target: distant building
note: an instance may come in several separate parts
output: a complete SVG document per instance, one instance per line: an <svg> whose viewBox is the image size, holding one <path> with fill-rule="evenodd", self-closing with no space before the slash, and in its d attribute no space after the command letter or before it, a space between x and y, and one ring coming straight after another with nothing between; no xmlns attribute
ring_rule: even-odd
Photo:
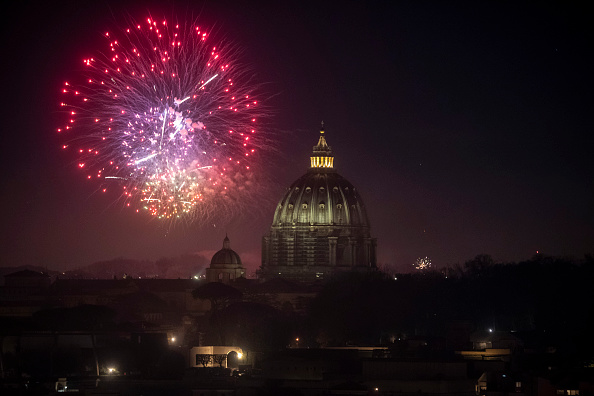
<svg viewBox="0 0 594 396"><path fill-rule="evenodd" d="M266 280L275 277L291 278L307 281L322 278L334 273L344 271L376 269L376 239L371 237L370 226L365 207L357 189L348 181L337 173L331 149L326 142L325 133L322 128L317 144L313 148L309 171L292 184L277 205L270 230L263 238L262 249L262 263L258 275Z"/></svg>
<svg viewBox="0 0 594 396"><path fill-rule="evenodd" d="M2 289L1 300L19 300L25 297L39 292L48 288L51 283L51 278L46 274L26 269L5 275L4 280L4 286Z"/></svg>
<svg viewBox="0 0 594 396"><path fill-rule="evenodd" d="M472 344L474 351L479 351L491 349L507 349L511 351L517 351L523 349L523 342L518 338L506 331L495 331L491 330L487 331L481 330L470 334L470 341Z"/></svg>
<svg viewBox="0 0 594 396"><path fill-rule="evenodd" d="M4 285L0 287L0 317L25 317L30 316L35 312L45 307L51 306L52 302L45 298L45 294L49 288L52 280L47 274L26 269L8 274L4 276Z"/></svg>
<svg viewBox="0 0 594 396"><path fill-rule="evenodd" d="M242 265L240 257L237 253L230 248L230 239L226 236L223 242L223 248L214 254L211 260L210 267L206 269L206 280L209 282L220 282L227 283L241 277L245 277L245 269Z"/></svg>

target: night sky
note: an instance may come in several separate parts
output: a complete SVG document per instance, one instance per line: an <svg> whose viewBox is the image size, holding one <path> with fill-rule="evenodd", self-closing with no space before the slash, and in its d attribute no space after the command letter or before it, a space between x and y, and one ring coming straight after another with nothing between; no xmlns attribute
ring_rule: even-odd
<svg viewBox="0 0 594 396"><path fill-rule="evenodd" d="M276 203L286 188L307 170L311 150L317 139L322 119L338 172L360 189L378 245L378 263L408 273L417 257L429 257L435 267L463 263L478 254L491 254L496 261L521 261L539 253L580 258L594 251L594 158L592 149L594 126L594 17L586 9L562 2L428 2L424 1L258 2L207 1L99 2L62 1L13 3L2 24L2 206L3 210L1 266L37 265L61 271L119 257L150 260L200 252L208 257L221 247L226 232L251 273L260 265L261 237L268 231ZM63 119L58 105L61 84L79 72L83 57L106 49L102 33L115 28L122 15L144 20L148 15L197 19L203 27L213 26L243 50L242 61L248 62L266 88L270 116L260 124L260 133L268 134L277 150L266 169L274 185L267 188L270 198L232 222L208 221L170 228L144 214L137 214L96 191L98 185L88 181L61 149L62 140L55 130Z"/></svg>

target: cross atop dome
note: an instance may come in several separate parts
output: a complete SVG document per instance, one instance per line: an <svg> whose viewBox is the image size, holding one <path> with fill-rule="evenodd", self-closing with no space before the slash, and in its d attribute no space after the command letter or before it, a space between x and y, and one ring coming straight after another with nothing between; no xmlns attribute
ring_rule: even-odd
<svg viewBox="0 0 594 396"><path fill-rule="evenodd" d="M327 143L325 138L324 123L322 120L319 139L317 145L313 147L313 153L310 158L311 162L311 168L333 168L333 162L334 158L332 154L331 147Z"/></svg>

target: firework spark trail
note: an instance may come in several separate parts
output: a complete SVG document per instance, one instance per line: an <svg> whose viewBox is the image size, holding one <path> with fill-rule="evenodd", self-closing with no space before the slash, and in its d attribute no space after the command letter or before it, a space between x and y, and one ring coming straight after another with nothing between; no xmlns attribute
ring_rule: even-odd
<svg viewBox="0 0 594 396"><path fill-rule="evenodd" d="M85 59L85 84L65 83L62 91L65 97L61 104L69 113L68 124L59 130L81 144L77 149L79 168L87 172L87 179L98 179L109 187L119 186L126 206L146 209L156 217L173 219L183 214L188 218L199 219L218 210L227 210L231 207L240 208L254 184L253 167L257 154L265 147L256 132L256 121L262 113L258 101L253 98L255 88L245 70L233 61L234 49L209 45L207 32L195 26L182 27L149 18L142 23L134 23L117 35L105 34L110 52Z"/></svg>

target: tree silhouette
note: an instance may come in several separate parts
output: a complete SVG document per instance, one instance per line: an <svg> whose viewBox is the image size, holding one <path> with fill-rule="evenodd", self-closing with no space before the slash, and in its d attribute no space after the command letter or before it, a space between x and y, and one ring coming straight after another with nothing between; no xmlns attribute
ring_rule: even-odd
<svg viewBox="0 0 594 396"><path fill-rule="evenodd" d="M224 332L219 317L219 311L226 307L234 300L241 298L242 294L239 290L225 284L217 282L210 282L199 287L192 292L193 297L198 299L209 300L211 305L210 314L210 322L211 328L215 330L212 334L219 345L226 345L225 333Z"/></svg>
<svg viewBox="0 0 594 396"><path fill-rule="evenodd" d="M212 355L212 359L213 363L219 364L219 367L223 367L223 363L225 363L227 359L227 355L223 354L214 354L216 355Z"/></svg>
<svg viewBox="0 0 594 396"><path fill-rule="evenodd" d="M237 302L232 304L220 312L219 321L221 331L225 333L225 338L233 345L241 345L246 348L257 351L265 351L278 350L284 348L288 343L291 336L291 329L290 324L285 315L279 310L271 306L263 304L250 302Z"/></svg>
<svg viewBox="0 0 594 396"><path fill-rule="evenodd" d="M203 367L206 367L212 360L212 356L214 355L206 354L199 354L197 355L196 356L196 363L198 364L202 364Z"/></svg>
<svg viewBox="0 0 594 396"><path fill-rule="evenodd" d="M205 300L209 300L211 304L211 311L215 312L228 306L231 301L241 298L242 292L231 286L218 282L209 282L199 287L192 292L192 296L195 298Z"/></svg>
<svg viewBox="0 0 594 396"><path fill-rule="evenodd" d="M471 260L465 262L464 266L466 270L471 276L475 276L477 277L486 275L486 272L492 268L495 264L495 262L491 256L487 254L481 254L476 256Z"/></svg>

